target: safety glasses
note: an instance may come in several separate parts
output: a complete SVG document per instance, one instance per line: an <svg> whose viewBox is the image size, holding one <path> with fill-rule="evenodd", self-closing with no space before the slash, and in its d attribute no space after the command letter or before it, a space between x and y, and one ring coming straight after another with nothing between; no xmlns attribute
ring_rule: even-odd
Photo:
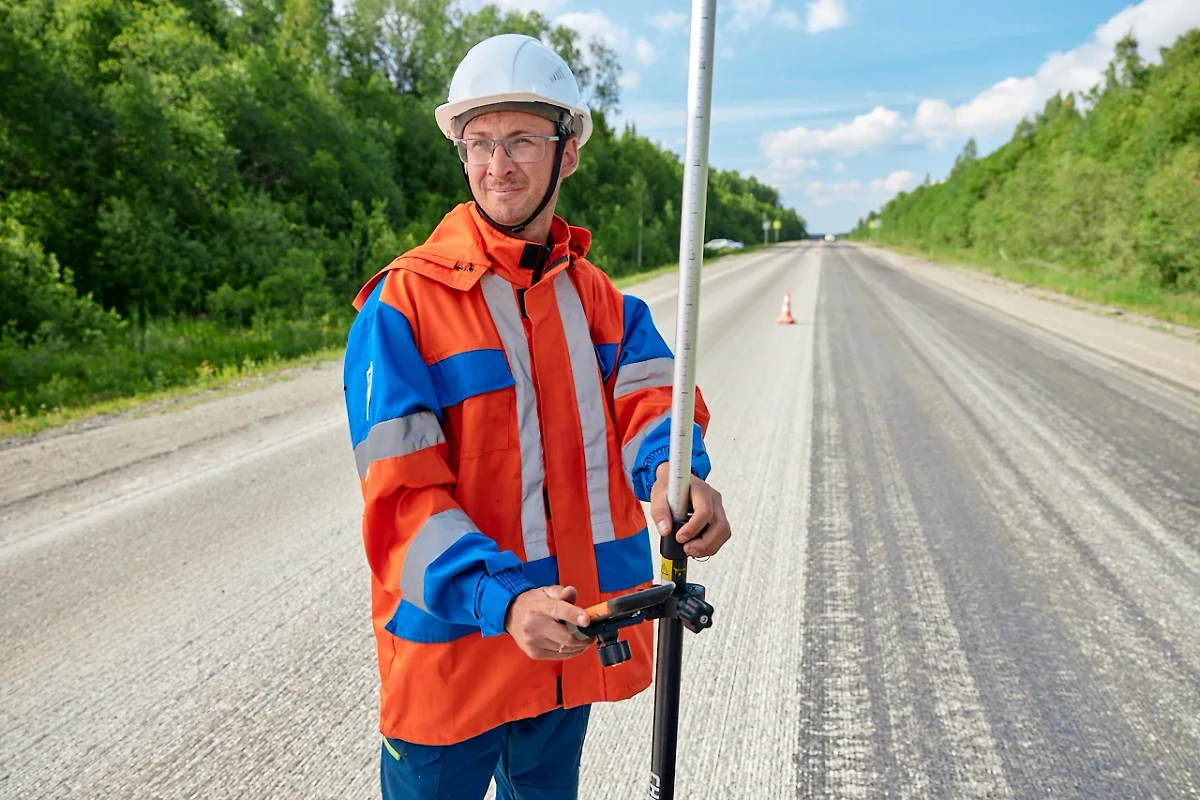
<svg viewBox="0 0 1200 800"><path fill-rule="evenodd" d="M485 165L490 163L497 145L501 145L510 159L516 163L530 163L540 161L545 155L547 142L556 142L561 138L556 135L521 134L516 136L495 139L477 138L454 139L460 159L464 164Z"/></svg>

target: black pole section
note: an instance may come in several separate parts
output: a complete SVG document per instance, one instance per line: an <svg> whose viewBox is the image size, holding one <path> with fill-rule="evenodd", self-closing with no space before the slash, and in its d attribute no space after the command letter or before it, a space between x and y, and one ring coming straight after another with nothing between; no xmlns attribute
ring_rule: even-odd
<svg viewBox="0 0 1200 800"><path fill-rule="evenodd" d="M679 617L672 614L658 620L657 662L656 667L650 800L673 800L675 793L675 781L682 668L683 624ZM675 582L675 597L683 594L686 586L687 568L687 556L675 537L683 523L677 520L669 537L662 537L660 551L662 556L663 578Z"/></svg>
<svg viewBox="0 0 1200 800"><path fill-rule="evenodd" d="M650 800L673 800L677 750L683 635L682 621L675 619L664 619L659 621L658 642L658 661L656 667L654 734Z"/></svg>

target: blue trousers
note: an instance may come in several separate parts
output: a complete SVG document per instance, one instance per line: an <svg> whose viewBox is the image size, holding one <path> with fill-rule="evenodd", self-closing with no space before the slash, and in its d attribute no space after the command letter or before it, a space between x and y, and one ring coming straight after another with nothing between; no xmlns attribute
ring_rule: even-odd
<svg viewBox="0 0 1200 800"><path fill-rule="evenodd" d="M493 777L497 785L497 800L573 800L577 798L581 755L591 707L584 706L567 710L557 709L535 718L511 722L459 743L446 746L422 745L385 737L381 754L381 783L383 800L483 800Z"/></svg>

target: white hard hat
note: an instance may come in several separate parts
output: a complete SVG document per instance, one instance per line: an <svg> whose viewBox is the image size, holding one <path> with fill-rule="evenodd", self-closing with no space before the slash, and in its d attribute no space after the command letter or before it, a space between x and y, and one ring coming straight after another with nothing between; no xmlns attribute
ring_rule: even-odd
<svg viewBox="0 0 1200 800"><path fill-rule="evenodd" d="M448 93L448 101L435 110L435 118L444 135L451 139L461 136L463 125L487 107L520 108L520 104L550 105L565 112L564 124L577 138L580 147L590 138L593 128L590 110L581 98L577 82L567 63L553 50L537 39L519 34L501 34L482 41L470 50L456 69Z"/></svg>

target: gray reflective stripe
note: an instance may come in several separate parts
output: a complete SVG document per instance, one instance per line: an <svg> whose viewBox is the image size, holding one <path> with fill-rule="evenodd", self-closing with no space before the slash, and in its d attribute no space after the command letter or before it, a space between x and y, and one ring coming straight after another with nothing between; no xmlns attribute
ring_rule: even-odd
<svg viewBox="0 0 1200 800"><path fill-rule="evenodd" d="M450 548L462 535L478 531L462 509L451 509L431 516L420 529L410 544L405 557L400 584L402 598L427 612L424 593L426 570L436 559Z"/></svg>
<svg viewBox="0 0 1200 800"><path fill-rule="evenodd" d="M522 534L527 562L549 557L543 490L544 480L542 449L536 397L532 379L530 354L514 292L510 284L493 272L488 272L481 280L482 290L503 345L515 383L516 405L521 463L522 496L521 505Z"/></svg>
<svg viewBox="0 0 1200 800"><path fill-rule="evenodd" d="M607 421L605 413L605 395L600 381L599 368L586 314L577 290L566 272L561 272L555 279L554 288L567 342L583 439L587 490L593 543L598 544L614 540L616 536L613 524L609 493Z"/></svg>
<svg viewBox="0 0 1200 800"><path fill-rule="evenodd" d="M622 449L623 462L627 476L632 484L632 473L635 466L639 450L646 436L671 416L671 410L668 409L646 424Z"/></svg>
<svg viewBox="0 0 1200 800"><path fill-rule="evenodd" d="M674 388L674 359L667 356L625 365L620 367L614 391L614 397L619 398L644 388L663 387Z"/></svg>
<svg viewBox="0 0 1200 800"><path fill-rule="evenodd" d="M383 421L373 426L366 437L353 451L361 481L365 477L371 463L382 459L403 456L445 441L443 432L435 415L430 412L421 412L404 417Z"/></svg>

